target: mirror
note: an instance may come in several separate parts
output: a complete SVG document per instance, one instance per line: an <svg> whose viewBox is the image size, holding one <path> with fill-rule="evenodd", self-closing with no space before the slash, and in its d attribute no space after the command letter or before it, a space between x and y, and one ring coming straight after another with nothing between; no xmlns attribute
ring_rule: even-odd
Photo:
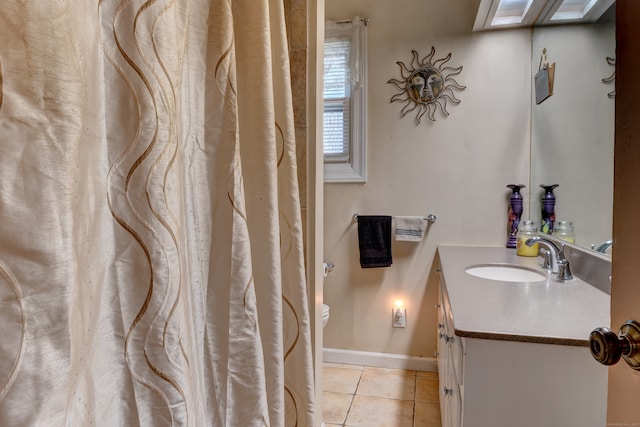
<svg viewBox="0 0 640 427"><path fill-rule="evenodd" d="M532 78L537 73L542 52L546 49L549 63L555 63L555 76L553 95L538 105L535 104L535 94L532 94L531 141L531 173L529 187L530 218L537 224L541 224L541 198L544 192L540 185L560 184L554 191L556 198L556 221L571 221L574 225L576 244L590 249L612 238L614 125L615 99L613 94L615 83L602 82L614 74L615 66L607 62L607 57L615 59L615 4L596 23L537 27L533 28L532 47Z"/></svg>

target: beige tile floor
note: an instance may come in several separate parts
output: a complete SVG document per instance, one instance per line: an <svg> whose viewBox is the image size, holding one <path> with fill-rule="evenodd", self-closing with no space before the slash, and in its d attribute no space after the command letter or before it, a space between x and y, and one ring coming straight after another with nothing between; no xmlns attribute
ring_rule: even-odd
<svg viewBox="0 0 640 427"><path fill-rule="evenodd" d="M438 373L338 364L325 363L323 367L323 418L326 427L334 426L357 427L441 427L438 388Z"/></svg>

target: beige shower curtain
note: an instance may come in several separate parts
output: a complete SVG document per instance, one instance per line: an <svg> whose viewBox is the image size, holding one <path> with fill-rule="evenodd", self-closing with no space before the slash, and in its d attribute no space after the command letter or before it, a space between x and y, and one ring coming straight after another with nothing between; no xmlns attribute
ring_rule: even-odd
<svg viewBox="0 0 640 427"><path fill-rule="evenodd" d="M3 0L0 10L0 426L313 426L313 382L309 318L303 259L287 44L282 0Z"/></svg>

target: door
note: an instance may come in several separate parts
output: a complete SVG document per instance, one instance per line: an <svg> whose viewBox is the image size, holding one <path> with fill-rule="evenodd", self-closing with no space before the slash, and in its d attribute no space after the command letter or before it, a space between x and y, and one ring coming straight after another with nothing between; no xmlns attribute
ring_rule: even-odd
<svg viewBox="0 0 640 427"><path fill-rule="evenodd" d="M613 223L614 255L612 259L611 330L617 331L624 322L629 319L640 321L640 223L640 83L640 15L640 0L617 0L616 5L616 111L614 202ZM608 425L640 425L640 371L635 371L622 361L610 368L607 419Z"/></svg>

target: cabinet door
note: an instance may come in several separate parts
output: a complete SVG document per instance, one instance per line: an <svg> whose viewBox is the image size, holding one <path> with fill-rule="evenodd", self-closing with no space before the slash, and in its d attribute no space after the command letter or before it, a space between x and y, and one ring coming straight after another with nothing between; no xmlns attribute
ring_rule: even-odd
<svg viewBox="0 0 640 427"><path fill-rule="evenodd" d="M450 392L447 397L448 403L448 411L451 423L450 426L453 427L461 427L462 401L461 390L459 384L454 384Z"/></svg>
<svg viewBox="0 0 640 427"><path fill-rule="evenodd" d="M446 341L445 319L443 297L442 299L443 293L440 292L439 304L437 305L438 315L437 335L438 339L437 344L437 359L439 382L439 393L441 414L441 418L444 426L448 425L446 421L448 412L448 408L444 385L448 382L447 377L449 370L449 347Z"/></svg>
<svg viewBox="0 0 640 427"><path fill-rule="evenodd" d="M449 336L448 343L449 348L448 351L450 355L450 370L454 373L457 384L462 386L464 383L464 374L463 376L464 368L464 338L455 335L455 331L453 329Z"/></svg>

